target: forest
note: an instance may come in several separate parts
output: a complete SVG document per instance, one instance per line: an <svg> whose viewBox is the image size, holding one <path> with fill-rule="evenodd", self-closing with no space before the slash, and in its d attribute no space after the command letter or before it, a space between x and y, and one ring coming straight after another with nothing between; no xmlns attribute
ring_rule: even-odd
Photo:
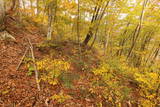
<svg viewBox="0 0 160 107"><path fill-rule="evenodd" d="M0 107L160 107L160 24L160 0L0 0Z"/></svg>

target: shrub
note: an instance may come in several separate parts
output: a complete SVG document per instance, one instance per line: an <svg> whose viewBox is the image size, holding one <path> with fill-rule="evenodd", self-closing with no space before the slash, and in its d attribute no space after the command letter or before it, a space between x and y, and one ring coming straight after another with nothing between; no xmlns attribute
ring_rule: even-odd
<svg viewBox="0 0 160 107"><path fill-rule="evenodd" d="M54 85L58 83L58 79L57 79L59 75L60 77L61 73L67 71L69 69L70 65L69 63L63 60L57 59L51 60L53 59L47 58L45 58L39 61L37 61L37 68L39 71L43 71L41 76L40 80L46 81L50 84Z"/></svg>

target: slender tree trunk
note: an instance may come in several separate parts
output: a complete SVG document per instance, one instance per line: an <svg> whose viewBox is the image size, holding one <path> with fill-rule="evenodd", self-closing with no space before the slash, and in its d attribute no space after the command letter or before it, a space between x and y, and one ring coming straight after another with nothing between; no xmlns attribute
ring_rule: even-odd
<svg viewBox="0 0 160 107"><path fill-rule="evenodd" d="M0 31L3 31L4 27L4 23L5 11L4 4L4 0L0 0Z"/></svg>
<svg viewBox="0 0 160 107"><path fill-rule="evenodd" d="M93 35L93 30L92 32L93 28L94 27L90 27L85 39L83 42L84 45L87 45L90 40L91 39ZM94 12L92 17L91 24L95 22L96 21L99 14L100 8L98 5L94 8Z"/></svg>
<svg viewBox="0 0 160 107"><path fill-rule="evenodd" d="M33 2L34 1L30 0L30 5L32 10L33 8ZM25 1L24 3L24 9L25 7ZM25 0L23 0L23 1L24 1Z"/></svg>
<svg viewBox="0 0 160 107"><path fill-rule="evenodd" d="M48 27L47 40L51 40L52 38L53 26L53 22L54 22L56 18L57 4L57 0L56 0L52 2L48 5Z"/></svg>
<svg viewBox="0 0 160 107"><path fill-rule="evenodd" d="M41 0L36 0L36 4L37 12L37 16L38 16L40 12L39 7L39 1Z"/></svg>
<svg viewBox="0 0 160 107"><path fill-rule="evenodd" d="M103 45L104 53L104 57L106 54L106 52L108 45L110 37L110 30L106 31L105 32L106 35L105 38Z"/></svg>
<svg viewBox="0 0 160 107"><path fill-rule="evenodd" d="M91 27L89 31L90 32L88 32L84 41L83 42L84 45L87 45L91 38L92 38L93 34L92 29L91 31Z"/></svg>
<svg viewBox="0 0 160 107"><path fill-rule="evenodd" d="M46 7L47 9L46 2L47 1L43 0L43 6L44 8L42 13L43 15L42 21L43 23L45 18L46 12Z"/></svg>
<svg viewBox="0 0 160 107"><path fill-rule="evenodd" d="M151 35L153 35L153 32L148 32L150 33L145 34L142 40L142 43L140 48L139 51L142 52L147 49L147 45L148 45L151 39ZM138 68L141 64L142 61L143 63L142 59L142 55L138 55L136 59L137 59L136 61L136 65ZM145 62L145 61L144 60L144 62Z"/></svg>
<svg viewBox="0 0 160 107"><path fill-rule="evenodd" d="M15 10L17 5L18 5L18 0L12 0L12 7L11 5L10 11L14 11Z"/></svg>
<svg viewBox="0 0 160 107"><path fill-rule="evenodd" d="M101 9L102 12L97 19L98 21L98 23L96 25L96 31L95 36L90 48L92 48L97 38L97 35L101 21L105 13L105 11L109 3L109 1L108 1L104 8L105 9Z"/></svg>
<svg viewBox="0 0 160 107"><path fill-rule="evenodd" d="M49 17L48 27L47 40L51 40L52 36L51 38L52 34L52 22L53 18L52 14L49 14L48 19Z"/></svg>
<svg viewBox="0 0 160 107"><path fill-rule="evenodd" d="M104 5L103 5L101 0L100 4L98 4L95 8L95 10L92 17L91 24L94 24L94 26L89 28L89 30L84 41L83 42L84 45L87 45L89 41L90 41L94 34L93 31L93 29L95 29L97 33L98 29L98 28L103 17L105 13L105 11L107 7L108 6L110 1L106 1L108 2ZM96 34L94 40L92 43L91 48L93 46L94 42L96 39ZM99 22L96 22L97 21Z"/></svg>
<svg viewBox="0 0 160 107"><path fill-rule="evenodd" d="M80 43L80 39L79 26L80 13L79 4L79 0L78 0L78 4L77 13L77 31L78 43Z"/></svg>
<svg viewBox="0 0 160 107"><path fill-rule="evenodd" d="M145 10L146 5L147 7L148 0L144 0L142 9L140 18L139 23L135 29L134 34L133 32L133 37L131 47L128 53L127 58L128 59L131 55L133 51L136 44L136 43L141 31L143 21Z"/></svg>
<svg viewBox="0 0 160 107"><path fill-rule="evenodd" d="M121 56L123 52L124 48L123 50L126 40L127 41L128 38L126 36L128 32L127 28L129 27L130 23L129 21L128 23L125 30L124 31L121 35L122 36L123 36L125 37L121 39L119 43L119 47L121 47L121 49L117 51L117 56Z"/></svg>
<svg viewBox="0 0 160 107"><path fill-rule="evenodd" d="M157 56L158 57L160 50L160 44L159 44L154 53L154 55L152 61L156 60Z"/></svg>
<svg viewBox="0 0 160 107"><path fill-rule="evenodd" d="M25 2L24 0L22 0L23 9L26 9ZM30 3L31 3L31 2ZM32 5L32 4L31 4Z"/></svg>
<svg viewBox="0 0 160 107"><path fill-rule="evenodd" d="M79 27L80 23L80 0L78 0L77 13L77 35L78 41L79 55L79 60L81 60L81 51L80 38L80 29L79 31L80 25Z"/></svg>

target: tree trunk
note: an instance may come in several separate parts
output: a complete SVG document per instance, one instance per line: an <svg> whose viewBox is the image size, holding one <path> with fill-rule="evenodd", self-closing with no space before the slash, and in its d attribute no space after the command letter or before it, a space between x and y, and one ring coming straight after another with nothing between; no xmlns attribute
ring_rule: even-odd
<svg viewBox="0 0 160 107"><path fill-rule="evenodd" d="M30 8L33 9L33 2L34 1L30 0ZM25 0L23 0L24 10L26 8L25 4Z"/></svg>
<svg viewBox="0 0 160 107"><path fill-rule="evenodd" d="M1 32L3 28L4 30L4 21L5 13L4 4L4 0L0 0L0 30Z"/></svg>
<svg viewBox="0 0 160 107"><path fill-rule="evenodd" d="M37 16L38 16L40 12L39 7L39 0L36 0L36 4L37 12Z"/></svg>
<svg viewBox="0 0 160 107"><path fill-rule="evenodd" d="M53 17L51 13L48 17L49 19L48 23L48 27L47 40L51 40L52 36L51 38L52 34L52 21Z"/></svg>
<svg viewBox="0 0 160 107"><path fill-rule="evenodd" d="M12 7L11 5L10 11L14 11L15 8L16 10L17 0L12 0Z"/></svg>
<svg viewBox="0 0 160 107"><path fill-rule="evenodd" d="M102 3L102 1L100 2L101 3L96 6L92 17L91 24L95 23L93 27L90 27L85 39L83 42L84 45L87 45L88 43L92 38L94 34L93 31L94 28L96 31L97 32L101 21L105 13L105 11L107 7L109 4L110 0L108 1L107 2L104 6ZM94 40L92 43L93 46L95 39L96 41L96 34Z"/></svg>
<svg viewBox="0 0 160 107"><path fill-rule="evenodd" d="M47 36L47 40L51 40L52 39L53 25L54 20L55 22L57 8L57 0L50 2L50 4L48 6L48 29Z"/></svg>
<svg viewBox="0 0 160 107"><path fill-rule="evenodd" d="M148 1L149 0L144 0L142 9L139 21L138 25L137 25L133 34L132 42L131 47L127 56L127 59L130 57L133 51L139 36L142 28L143 18L144 20L145 9L147 5Z"/></svg>
<svg viewBox="0 0 160 107"><path fill-rule="evenodd" d="M23 9L26 9L25 2L26 1L22 0L22 5ZM30 5L31 5L31 4L30 3Z"/></svg>
<svg viewBox="0 0 160 107"><path fill-rule="evenodd" d="M90 27L85 39L83 42L84 45L87 45L90 40L91 39L93 35L93 31L91 30L94 28ZM101 8L97 5L94 10L93 16L92 17L91 24L95 22L93 21L96 21L99 14L100 9Z"/></svg>
<svg viewBox="0 0 160 107"><path fill-rule="evenodd" d="M84 46L85 44L86 46L92 37L93 35L93 33L90 29L84 41L83 42Z"/></svg>

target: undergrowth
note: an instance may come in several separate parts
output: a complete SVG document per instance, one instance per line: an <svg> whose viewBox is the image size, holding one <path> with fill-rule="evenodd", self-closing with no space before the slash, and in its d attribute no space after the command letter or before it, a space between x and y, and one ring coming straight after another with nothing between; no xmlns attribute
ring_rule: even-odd
<svg viewBox="0 0 160 107"><path fill-rule="evenodd" d="M111 106L121 107L125 104L130 105L128 104L139 105L145 107L158 107L160 103L160 65L156 63L151 65L149 64L145 66L137 67L132 66L128 64L125 57L116 57L111 59L103 57L99 59L93 55L92 51L86 51L82 53L83 57L79 60L78 52L77 48L70 47L68 54L64 49L68 45L60 45L51 43L46 45L39 45L39 48L49 48L49 53L48 57L44 57L36 61L37 68L40 73L39 82L43 82L48 83L53 86L56 85L61 85L67 88L74 90L75 88L80 93L68 92L68 94L61 92L58 94L52 96L51 99L57 101L57 103L62 103L68 100L73 98L73 97L81 99L94 99L96 107L108 106L113 107ZM79 86L79 85L73 81L77 82L82 80L86 80L83 84ZM59 56L59 58L52 58L55 56ZM28 69L33 71L32 67ZM85 73L87 75L82 75ZM72 56L68 55L72 54ZM76 96L79 95L79 97Z"/></svg>

